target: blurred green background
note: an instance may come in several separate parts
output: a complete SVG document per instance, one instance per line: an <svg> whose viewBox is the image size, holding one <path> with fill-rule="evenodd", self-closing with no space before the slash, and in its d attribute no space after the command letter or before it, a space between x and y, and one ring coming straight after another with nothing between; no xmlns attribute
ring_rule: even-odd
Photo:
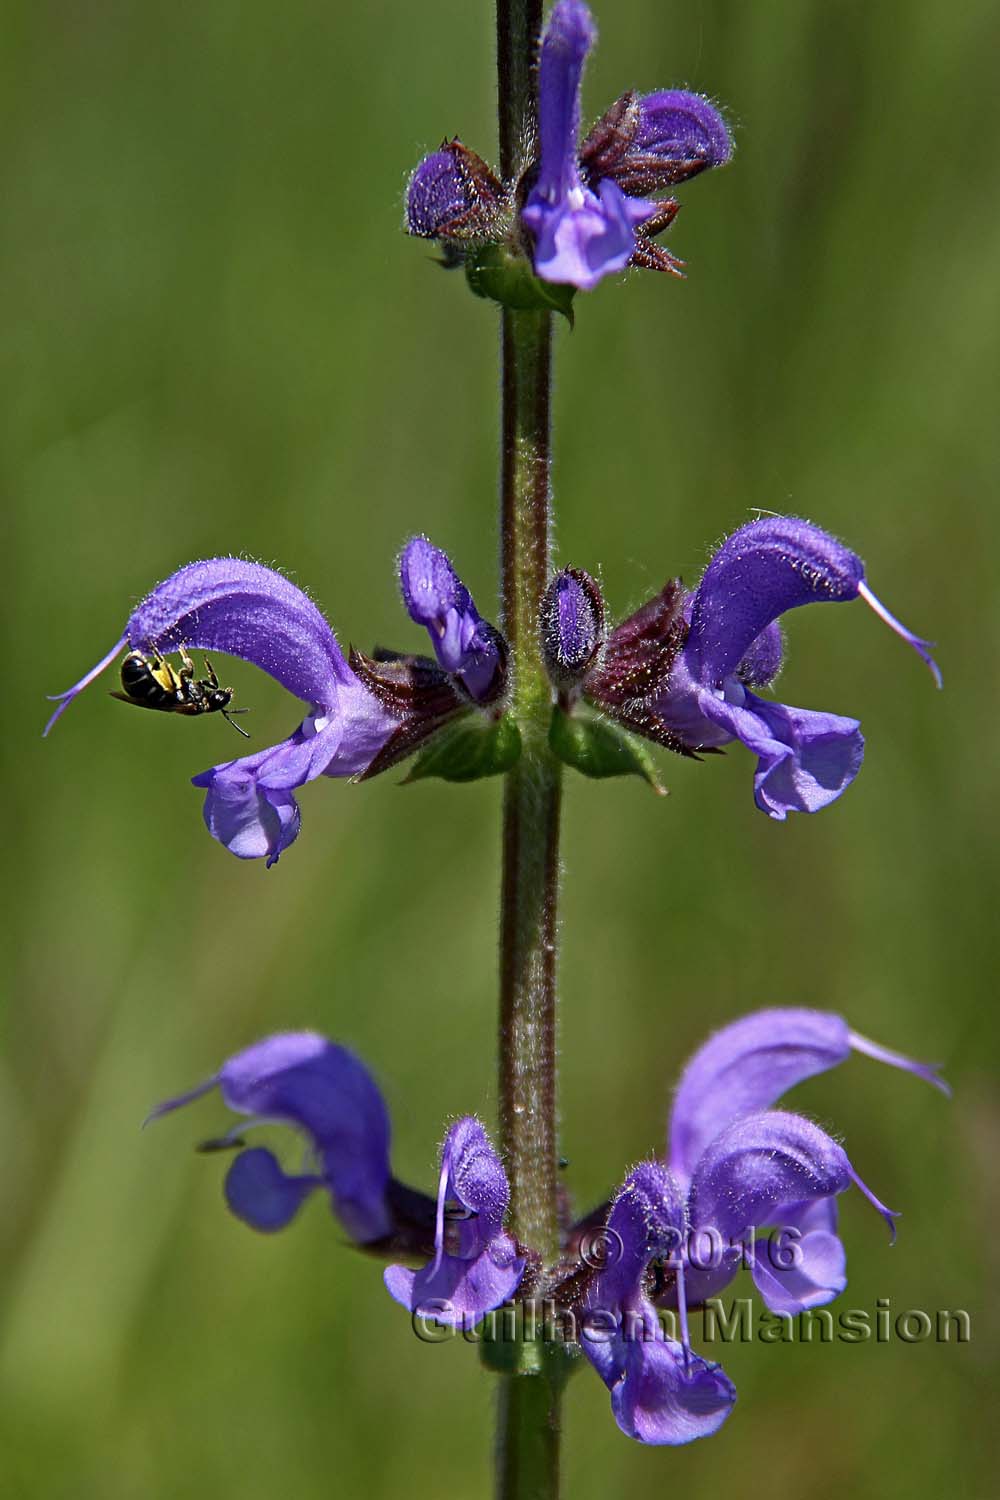
<svg viewBox="0 0 1000 1500"><path fill-rule="evenodd" d="M276 870L236 862L206 836L190 775L240 750L228 725L129 714L92 689L43 744L44 694L67 686L112 644L133 601L185 560L234 550L284 567L322 603L343 639L420 647L395 593L394 554L414 530L448 548L488 616L495 606L496 331L494 313L399 232L405 176L418 155L452 132L493 154L491 17L488 4L127 3L10 0L0 52L1 475L7 516L4 963L0 1488L13 1497L486 1496L494 1386L468 1347L420 1345L382 1289L378 1267L347 1248L320 1200L284 1236L257 1238L223 1211L223 1161L190 1150L227 1121L215 1097L141 1134L146 1110L270 1029L314 1026L358 1049L383 1085L395 1117L399 1175L430 1187L444 1118L473 1109L493 1121L498 785L315 784L302 792L303 834ZM558 559L597 571L618 614L676 572L693 582L714 543L759 507L804 513L858 547L877 591L915 628L937 639L947 690L939 696L919 662L862 606L794 615L783 698L861 717L869 754L859 782L833 810L777 826L753 809L750 757L663 767L674 795L659 803L638 783L570 784L566 812L561 1098L568 1177L583 1209L661 1142L670 1092L684 1057L712 1028L764 1003L825 1006L884 1043L946 1063L955 1102L860 1058L799 1090L795 1102L842 1134L861 1173L904 1216L895 1249L858 1194L843 1203L851 1279L842 1306L970 1310L972 1343L727 1349L741 1403L720 1436L676 1453L641 1449L617 1433L601 1383L584 1371L566 1398L566 1495L591 1500L643 1485L714 1495L763 1484L771 1498L987 1496L996 1476L988 1453L996 1212L994 734L998 354L1000 229L996 189L998 11L992 0L773 0L687 5L631 0L597 9L603 37L585 84L590 118L625 88L687 83L721 100L737 130L733 166L687 186L670 245L690 263L684 284L638 272L579 301L576 333L558 330L556 472ZM299 707L240 663L230 670L260 746L291 730Z"/></svg>

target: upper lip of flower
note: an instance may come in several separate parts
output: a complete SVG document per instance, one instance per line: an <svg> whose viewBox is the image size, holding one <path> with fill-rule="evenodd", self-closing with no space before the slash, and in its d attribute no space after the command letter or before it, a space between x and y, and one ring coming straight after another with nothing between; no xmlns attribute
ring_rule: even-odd
<svg viewBox="0 0 1000 1500"><path fill-rule="evenodd" d="M73 699L113 662L125 645L144 652L167 652L182 647L226 652L260 667L311 708L303 723L284 741L219 764L192 779L206 789L205 820L213 836L241 858L265 857L270 866L298 835L300 819L293 789L321 775L351 777L384 769L412 751L449 717L475 703L493 703L504 692L506 648L498 632L483 619L444 553L419 537L405 551L412 564L403 579L404 597L413 618L428 626L441 666L384 668L381 680L373 662L356 653L348 663L328 622L314 603L294 584L270 568L238 558L218 558L186 565L154 589L133 612L119 641L97 666L61 696L46 733Z"/></svg>
<svg viewBox="0 0 1000 1500"><path fill-rule="evenodd" d="M389 1295L416 1314L431 1317L444 1324L471 1324L509 1299L518 1288L527 1262L503 1227L509 1200L509 1189L504 1169L479 1120L466 1116L450 1127L442 1148L435 1230L435 1253L430 1263L418 1272L401 1265L389 1265L383 1276ZM448 1204L458 1204L457 1212L448 1213Z"/></svg>
<svg viewBox="0 0 1000 1500"><path fill-rule="evenodd" d="M695 591L686 598L674 582L610 634L602 660L583 682L583 693L630 728L686 755L712 751L738 738L758 755L754 794L759 807L780 821L791 811L817 811L844 792L861 767L864 745L857 720L771 702L752 693L751 686L768 686L781 666L782 642L778 618L789 610L814 602L840 602L861 598L924 659L940 686L940 676L927 643L905 628L870 591L861 559L823 529L795 517L771 516L742 526L716 551Z"/></svg>

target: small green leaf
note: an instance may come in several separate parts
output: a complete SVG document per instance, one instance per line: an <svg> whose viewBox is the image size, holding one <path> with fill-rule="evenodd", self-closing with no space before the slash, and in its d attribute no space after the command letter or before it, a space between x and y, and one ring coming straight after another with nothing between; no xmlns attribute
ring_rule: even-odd
<svg viewBox="0 0 1000 1500"><path fill-rule="evenodd" d="M503 244L491 244L467 254L465 261L466 276L471 290L478 296L517 310L547 310L561 313L573 326L574 318L572 305L576 290L574 286L547 282L535 276L529 261Z"/></svg>
<svg viewBox="0 0 1000 1500"><path fill-rule="evenodd" d="M637 775L646 781L658 795L667 795L667 790L660 782L652 756L642 741L617 724L582 711L570 716L557 706L553 713L549 734L549 746L561 760L586 776L596 779L627 775Z"/></svg>
<svg viewBox="0 0 1000 1500"><path fill-rule="evenodd" d="M506 772L519 758L521 751L521 737L516 721L508 715L487 722L477 715L464 718L458 723L444 729L430 741L417 757L404 784L432 777L454 782L467 782Z"/></svg>

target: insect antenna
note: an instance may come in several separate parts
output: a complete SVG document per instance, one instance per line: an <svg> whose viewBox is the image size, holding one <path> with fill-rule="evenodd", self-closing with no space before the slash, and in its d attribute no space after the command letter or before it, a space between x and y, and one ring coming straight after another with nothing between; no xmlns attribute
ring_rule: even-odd
<svg viewBox="0 0 1000 1500"><path fill-rule="evenodd" d="M236 709L228 710L222 709L222 715L224 719L245 738L251 738L250 734L235 722L231 715L245 713L250 710L246 707L242 707Z"/></svg>

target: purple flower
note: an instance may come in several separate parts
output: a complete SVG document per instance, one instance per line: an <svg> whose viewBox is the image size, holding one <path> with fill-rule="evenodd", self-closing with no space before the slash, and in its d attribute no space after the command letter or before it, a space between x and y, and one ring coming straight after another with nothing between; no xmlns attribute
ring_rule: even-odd
<svg viewBox="0 0 1000 1500"><path fill-rule="evenodd" d="M480 1122L467 1116L450 1127L442 1148L433 1261L418 1272L396 1264L384 1271L385 1285L393 1298L419 1316L434 1318L438 1323L470 1327L511 1297L520 1282L526 1263L513 1239L502 1229L510 1196L505 1171Z"/></svg>
<svg viewBox="0 0 1000 1500"><path fill-rule="evenodd" d="M737 739L758 755L754 797L759 808L780 821L791 811L814 812L838 798L855 777L862 763L864 744L857 720L767 701L751 689L769 686L782 664L782 641L777 619L788 610L814 602L862 599L926 661L939 686L942 679L925 643L892 616L869 589L861 559L828 534L808 522L790 517L768 517L743 526L718 549L695 592L687 597L675 582L610 634L602 660L584 683L584 694L624 724L682 754L714 751Z"/></svg>
<svg viewBox="0 0 1000 1500"><path fill-rule="evenodd" d="M892 1225L893 1215L861 1181L842 1147L818 1126L800 1116L771 1108L791 1086L843 1062L855 1051L913 1073L949 1094L936 1069L884 1048L851 1030L841 1016L804 1009L782 1008L756 1012L719 1031L691 1058L680 1080L670 1121L668 1159L671 1173L687 1196L688 1233L684 1252L689 1302L718 1294L747 1259L757 1288L770 1311L796 1313L828 1303L846 1287L845 1252L836 1232L836 1197L854 1183ZM775 1232L762 1238L754 1232L771 1226ZM752 1253L745 1244L748 1233L753 1237ZM684 1294L680 1281L671 1297Z"/></svg>
<svg viewBox="0 0 1000 1500"><path fill-rule="evenodd" d="M412 615L427 625L445 670L423 670L405 657L382 669L355 652L349 665L325 617L300 589L279 574L256 563L230 557L189 564L159 585L133 612L119 641L94 669L60 697L46 734L72 700L126 648L149 654L184 648L221 651L256 664L309 706L309 713L288 740L214 767L193 778L194 785L207 789L203 816L211 834L239 858L265 858L271 866L298 835L301 818L293 790L318 777L361 777L384 769L413 750L451 716L476 702L498 696L503 691L505 654L502 639L479 616L443 553L418 538L405 551L404 593ZM437 615L417 616L408 591L419 558L434 559L435 577L449 576L453 607L442 639Z"/></svg>
<svg viewBox="0 0 1000 1500"><path fill-rule="evenodd" d="M158 1105L150 1120L187 1104L217 1086L227 1107L250 1118L251 1125L277 1122L295 1127L307 1140L306 1170L299 1174L287 1174L270 1151L263 1148L242 1149L229 1168L224 1187L231 1212L255 1229L269 1233L284 1228L295 1216L303 1201L319 1187L329 1192L332 1209L353 1241L363 1244L383 1239L393 1227L389 1204L389 1121L381 1093L363 1064L350 1052L312 1032L276 1034L232 1056L213 1078L186 1093ZM209 1146L241 1145L244 1125Z"/></svg>
<svg viewBox="0 0 1000 1500"><path fill-rule="evenodd" d="M715 1034L688 1062L674 1100L667 1162L645 1162L630 1173L595 1238L592 1217L576 1229L583 1260L562 1289L583 1285L574 1306L582 1349L610 1389L615 1420L626 1434L646 1443L681 1444L715 1432L730 1412L736 1393L725 1372L690 1351L687 1306L718 1294L747 1263L766 1306L774 1313L795 1314L828 1303L846 1287L844 1248L836 1232L836 1196L854 1184L892 1225L895 1215L876 1199L857 1174L842 1146L809 1119L771 1107L789 1087L848 1059L852 1050L913 1073L949 1093L937 1070L879 1046L851 1030L840 1016L803 1009L773 1009L754 1013ZM676 1310L680 1341L667 1337L653 1303Z"/></svg>
<svg viewBox="0 0 1000 1500"><path fill-rule="evenodd" d="M540 154L537 177L522 211L522 220L534 236L534 267L538 277L591 290L603 276L624 269L636 253L636 227L651 224L665 206L639 196L728 160L731 148L726 127L715 109L700 96L676 90L640 97L629 94L616 103L579 149L580 91L585 60L597 37L588 8L581 0L557 0L542 40L539 79ZM653 226L653 233L666 226L677 207L672 202L665 222Z"/></svg>
<svg viewBox="0 0 1000 1500"><path fill-rule="evenodd" d="M422 537L415 537L407 543L400 560L400 576L403 599L411 618L428 630L439 666L458 682L473 702L484 704L494 701L503 688L506 651L503 639L495 628L481 618L469 592L458 577L446 554Z"/></svg>
<svg viewBox="0 0 1000 1500"><path fill-rule="evenodd" d="M684 1267L676 1255L685 1238L686 1213L683 1195L670 1172L658 1162L645 1162L630 1173L615 1200L607 1220L605 1266L592 1280L581 1305L581 1347L610 1391L614 1418L625 1435L650 1444L679 1445L713 1434L726 1419L736 1398L735 1388L722 1370L692 1352L689 1344L683 1298ZM667 1338L645 1289L650 1264L677 1260L678 1301L682 1310L680 1342Z"/></svg>
<svg viewBox="0 0 1000 1500"><path fill-rule="evenodd" d="M518 180L501 183L481 159L459 141L446 142L419 163L410 180L405 206L408 233L445 242L449 264L458 264L470 248L501 245L514 263L530 255L536 277L588 291L604 276L634 264L679 275L681 263L652 239L670 224L679 206L673 198L653 202L649 197L730 158L731 144L724 121L711 103L697 94L676 90L621 96L580 145L580 92L585 60L597 37L593 21L584 0L557 0L541 41L539 71L539 150ZM512 306L537 305L520 300L528 295L520 279L512 276L506 292Z"/></svg>

